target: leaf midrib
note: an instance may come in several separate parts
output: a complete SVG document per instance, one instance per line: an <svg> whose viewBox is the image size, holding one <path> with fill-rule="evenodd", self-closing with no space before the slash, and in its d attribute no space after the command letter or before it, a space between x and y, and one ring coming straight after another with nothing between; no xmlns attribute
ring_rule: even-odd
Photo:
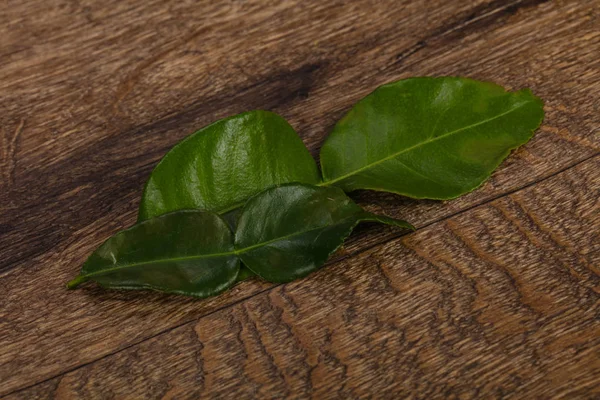
<svg viewBox="0 0 600 400"><path fill-rule="evenodd" d="M88 278L96 276L108 274L112 272L130 268L134 268L140 266L174 262L200 260L200 259L215 258L235 255L238 256L244 253L273 243L317 230L325 228L342 223L354 217L347 217L333 224L326 225L302 231L295 232L291 234L276 238L240 249L235 249L232 251L220 253L214 253L210 254L185 257L181 257L162 259L136 263L121 265L117 267L105 269L87 274L78 276L81 278Z"/></svg>
<svg viewBox="0 0 600 400"><path fill-rule="evenodd" d="M317 184L319 186L328 186L364 171L385 162L395 158L402 154L423 146L448 137L463 131L489 122L502 117L514 111L531 102L532 101L525 101L518 104L509 110L500 114L484 120L455 130L425 141L416 144L401 150L381 159L369 164L343 175L333 179Z"/></svg>

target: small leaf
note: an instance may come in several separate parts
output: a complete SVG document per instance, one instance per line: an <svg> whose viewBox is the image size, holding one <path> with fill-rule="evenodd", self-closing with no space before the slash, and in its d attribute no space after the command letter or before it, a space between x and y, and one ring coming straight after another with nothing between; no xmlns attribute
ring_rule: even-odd
<svg viewBox="0 0 600 400"><path fill-rule="evenodd" d="M164 215L138 224L111 237L94 252L83 265L80 275L68 284L68 288L74 288L84 281L95 281L103 287L121 289L152 289L167 292L202 297L212 296L221 292L235 283L240 269L239 259L234 251L233 234L223 219L215 214L197 211L183 211Z"/></svg>
<svg viewBox="0 0 600 400"><path fill-rule="evenodd" d="M244 113L221 120L206 127L191 135L168 152L153 171L145 187L140 206L138 221L144 220L177 210L188 209L200 209L215 212L220 214L242 206L245 200L265 189L274 185L290 182L318 183L321 179L316 163L293 128L281 117L271 112L257 110Z"/></svg>
<svg viewBox="0 0 600 400"><path fill-rule="evenodd" d="M382 86L356 104L353 108L336 126L322 148L320 157L325 185L336 185L347 191L358 189L369 189L392 192L415 198L450 199L473 190L485 181L511 150L527 142L543 119L543 103L527 89L512 93L495 84L454 77L436 78L411 78Z"/></svg>
<svg viewBox="0 0 600 400"><path fill-rule="evenodd" d="M273 282L287 282L306 275L322 266L330 255L340 246L359 221L371 220L413 229L407 222L376 216L363 210L350 199L338 188L328 188L299 184L291 184L269 189L250 199L243 208L235 237L235 248L246 266L265 280Z"/></svg>

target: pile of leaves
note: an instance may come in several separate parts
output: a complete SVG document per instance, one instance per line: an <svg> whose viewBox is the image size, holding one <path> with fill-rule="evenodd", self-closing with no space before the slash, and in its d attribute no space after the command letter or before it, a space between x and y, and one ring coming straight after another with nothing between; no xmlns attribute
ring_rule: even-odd
<svg viewBox="0 0 600 400"><path fill-rule="evenodd" d="M337 123L321 148L320 157L321 172L294 129L281 117L269 111L250 111L215 122L186 138L167 153L150 175L141 200L138 223L108 239L85 262L79 275L66 285L72 289L87 281L93 281L106 288L123 289L148 289L200 297L216 295L242 280L255 275L270 282L287 282L307 275L322 266L360 221L373 221L413 230L408 222L369 213L353 202L344 192L362 189L390 192L418 199L452 199L471 191L481 185L509 153L529 140L543 119L543 103L527 89L511 93L496 84L455 77L405 79L382 86L361 100Z"/></svg>

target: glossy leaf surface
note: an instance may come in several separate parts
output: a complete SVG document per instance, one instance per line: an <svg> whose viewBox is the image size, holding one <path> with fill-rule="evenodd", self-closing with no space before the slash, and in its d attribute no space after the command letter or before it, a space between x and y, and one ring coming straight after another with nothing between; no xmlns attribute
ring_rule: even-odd
<svg viewBox="0 0 600 400"><path fill-rule="evenodd" d="M500 86L490 83L455 77L411 78L382 86L356 104L353 108L335 127L323 146L320 157L325 185L336 185L347 191L358 189L369 189L392 192L415 198L450 199L475 189L487 179L491 173L512 150L527 142L543 119L543 102L527 89L516 92L507 92Z"/></svg>
<svg viewBox="0 0 600 400"><path fill-rule="evenodd" d="M85 281L92 280L104 287L122 289L152 289L167 292L202 297L212 296L228 288L236 281L240 267L238 257L234 254L233 234L223 219L215 214L196 211L183 211L168 214L142 222L111 237L94 252L83 265L80 275L68 284L71 289Z"/></svg>
<svg viewBox="0 0 600 400"><path fill-rule="evenodd" d="M337 249L359 221L370 220L395 225L412 230L411 224L389 218L376 216L363 210L350 199L338 188L328 188L298 184L290 184L269 189L249 200L244 207L238 223L235 240L235 247L242 260L247 267L264 279L273 282L287 282L306 275L322 266L330 255Z"/></svg>
<svg viewBox="0 0 600 400"><path fill-rule="evenodd" d="M185 209L200 209L219 213L223 213L241 206L246 199L271 186L289 182L320 183L320 175L315 162L294 130L283 118L273 113L259 110L244 113L221 120L202 129L185 139L168 152L152 172L144 190L139 211L140 221L170 212Z"/></svg>

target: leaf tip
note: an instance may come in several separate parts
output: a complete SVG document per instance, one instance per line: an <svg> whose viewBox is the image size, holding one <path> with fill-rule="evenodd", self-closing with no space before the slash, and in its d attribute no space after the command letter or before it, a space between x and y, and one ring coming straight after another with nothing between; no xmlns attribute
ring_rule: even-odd
<svg viewBox="0 0 600 400"><path fill-rule="evenodd" d="M410 223L406 221L402 221L402 224L399 226L401 226L412 231L416 231L417 230L415 226L414 226Z"/></svg>

